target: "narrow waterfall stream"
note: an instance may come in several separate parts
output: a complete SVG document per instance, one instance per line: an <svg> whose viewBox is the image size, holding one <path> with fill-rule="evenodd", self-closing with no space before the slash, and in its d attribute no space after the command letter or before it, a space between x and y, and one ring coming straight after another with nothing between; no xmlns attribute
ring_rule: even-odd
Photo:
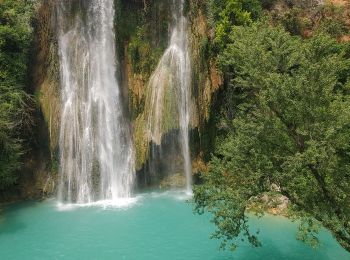
<svg viewBox="0 0 350 260"><path fill-rule="evenodd" d="M187 192L191 192L192 180L192 174L190 153L189 140L189 130L191 114L191 65L190 60L189 45L187 37L187 20L184 15L184 0L173 0L172 4L173 24L171 30L171 36L169 45L162 57L154 73L152 75L148 87L149 96L146 100L146 107L149 106L149 111L147 111L147 116L148 138L160 146L163 134L172 128L180 128L179 141L181 145L181 151L183 159L184 170L186 178L186 188Z"/></svg>
<svg viewBox="0 0 350 260"><path fill-rule="evenodd" d="M115 14L114 0L86 0L84 1L61 1L58 10L58 17L61 27L59 31L59 47L61 78L61 97L62 103L60 135L59 139L60 151L60 174L59 199L65 202L88 203L100 200L117 200L121 198L127 198L131 196L134 174L134 155L129 131L129 125L123 114L123 107L120 88L116 74L118 68L115 48L114 19Z"/></svg>

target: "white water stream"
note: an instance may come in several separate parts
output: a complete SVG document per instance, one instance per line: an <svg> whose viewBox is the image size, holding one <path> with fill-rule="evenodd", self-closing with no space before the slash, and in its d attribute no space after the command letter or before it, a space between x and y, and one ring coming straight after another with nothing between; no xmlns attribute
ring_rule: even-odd
<svg viewBox="0 0 350 260"><path fill-rule="evenodd" d="M180 139L184 168L186 179L186 189L190 193L192 184L192 174L189 141L189 129L191 113L191 105L192 101L191 92L191 67L188 38L187 29L188 24L184 12L184 0L172 0L173 25L171 29L171 36L169 45L162 57L155 71L152 75L149 84L149 89L150 97L146 101L150 106L150 111L147 111L148 131L148 138L159 145L163 135L168 125L174 124L173 121L178 121L180 132L179 139Z"/></svg>
<svg viewBox="0 0 350 260"><path fill-rule="evenodd" d="M59 31L59 47L61 78L61 124L59 140L60 150L60 174L59 199L64 202L89 203L100 200L109 200L114 201L131 197L134 175L134 154L131 141L128 123L123 114L123 107L120 88L116 75L118 69L115 46L114 21L114 0L85 0L83 1L61 1L58 10L58 17L61 27Z"/></svg>

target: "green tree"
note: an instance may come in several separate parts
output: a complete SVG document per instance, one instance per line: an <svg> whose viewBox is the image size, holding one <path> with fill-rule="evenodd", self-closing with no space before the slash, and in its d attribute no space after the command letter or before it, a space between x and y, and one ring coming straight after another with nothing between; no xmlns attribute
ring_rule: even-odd
<svg viewBox="0 0 350 260"><path fill-rule="evenodd" d="M18 177L17 172L21 166L21 157L25 151L25 147L23 144L23 139L29 126L32 124L31 117L31 98L26 92L29 59L30 55L29 51L32 41L32 33L31 18L33 14L33 7L30 1L20 0L3 0L0 5L0 105L0 189L3 189L15 183Z"/></svg>
<svg viewBox="0 0 350 260"><path fill-rule="evenodd" d="M280 28L270 28L264 25L255 25L251 27L236 27L232 30L231 42L219 57L219 63L229 79L225 93L226 98L221 124L226 133L218 138L215 153L210 163L209 173L203 174L204 184L195 188L194 199L197 211L201 213L208 211L213 214L217 230L213 237L222 239L224 247L227 243L235 247L235 239L242 235L255 246L260 245L256 234L252 234L248 228L246 211L251 198L271 189L271 183L281 186L281 193L291 200L294 213L308 221L303 223L300 230L305 232L298 237L310 243L317 242L314 225L315 220L331 231L334 236L345 249L350 251L350 206L348 202L350 195L350 84L349 80L350 72L349 46L339 44L328 36L320 35L309 40L304 40L291 36Z"/></svg>
<svg viewBox="0 0 350 260"><path fill-rule="evenodd" d="M219 48L223 48L228 41L229 41L229 37L232 27L236 25L246 25L251 24L253 20L257 19L260 15L262 10L261 4L259 0L211 0L209 4L209 14L211 18L211 21L215 29L215 37L214 41L218 46Z"/></svg>

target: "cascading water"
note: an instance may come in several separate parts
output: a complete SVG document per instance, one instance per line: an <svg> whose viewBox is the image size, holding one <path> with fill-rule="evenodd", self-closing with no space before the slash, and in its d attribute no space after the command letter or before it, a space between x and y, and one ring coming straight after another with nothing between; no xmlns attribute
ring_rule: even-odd
<svg viewBox="0 0 350 260"><path fill-rule="evenodd" d="M58 10L58 17L60 26L59 35L59 46L61 77L61 95L62 105L60 134L59 138L60 152L60 174L59 199L65 202L88 203L98 200L116 200L130 197L134 178L134 155L131 142L128 123L124 118L121 93L116 74L117 70L114 27L114 0L86 0L82 1L61 1Z"/></svg>
<svg viewBox="0 0 350 260"><path fill-rule="evenodd" d="M172 10L174 23L171 30L171 36L169 45L161 59L155 71L152 75L148 87L149 94L146 100L146 109L150 108L146 116L148 124L148 138L158 145L161 144L162 135L168 130L176 127L180 127L180 139L184 168L186 179L186 188L189 193L191 190L192 180L191 163L189 143L189 129L192 103L191 96L191 69L189 47L187 36L187 20L183 14L184 0L172 0Z"/></svg>

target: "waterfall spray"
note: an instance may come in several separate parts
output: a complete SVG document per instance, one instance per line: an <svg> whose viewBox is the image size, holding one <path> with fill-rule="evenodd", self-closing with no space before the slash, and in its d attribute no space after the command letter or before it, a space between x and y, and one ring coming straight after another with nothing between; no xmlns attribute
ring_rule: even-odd
<svg viewBox="0 0 350 260"><path fill-rule="evenodd" d="M152 75L148 86L150 94L146 101L150 108L147 115L147 120L148 138L158 145L161 144L161 139L163 134L167 129L167 125L172 124L177 121L180 129L180 136L179 134L184 165L184 170L186 178L186 189L190 193L192 184L192 175L189 142L189 129L191 113L191 65L190 60L189 45L187 37L187 20L183 14L184 0L173 0L172 7L173 19L174 23L171 29L171 36L169 45L162 57L155 71ZM164 121L171 120L171 123ZM172 118L167 118L170 114ZM171 101L166 99L174 99Z"/></svg>
<svg viewBox="0 0 350 260"><path fill-rule="evenodd" d="M134 178L134 156L128 124L124 117L121 93L116 74L117 68L114 27L114 0L87 0L83 1L61 1L58 10L58 17L61 27L59 31L59 47L61 78L61 95L62 105L60 134L59 138L60 152L60 177L59 196L60 200L67 202L87 203L99 200L114 200L130 197ZM79 9L73 6L79 4Z"/></svg>

